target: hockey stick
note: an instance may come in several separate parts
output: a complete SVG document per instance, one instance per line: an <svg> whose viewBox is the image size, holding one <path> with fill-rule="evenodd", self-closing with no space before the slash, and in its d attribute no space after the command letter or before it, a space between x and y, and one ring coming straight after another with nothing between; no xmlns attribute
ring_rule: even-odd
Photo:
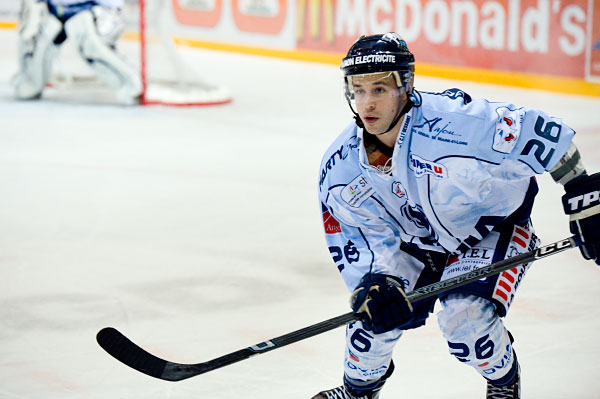
<svg viewBox="0 0 600 399"><path fill-rule="evenodd" d="M211 371L290 344L331 330L357 320L358 316L350 312L272 339L222 356L206 362L194 364L184 364L167 361L153 355L138 346L117 330L111 327L103 328L97 335L97 340L100 346L112 356L129 367L148 375L159 379L171 381L179 381ZM412 302L424 299L501 272L581 245L579 238L571 237L536 249L492 264L464 274L417 289L407 294L408 299Z"/></svg>

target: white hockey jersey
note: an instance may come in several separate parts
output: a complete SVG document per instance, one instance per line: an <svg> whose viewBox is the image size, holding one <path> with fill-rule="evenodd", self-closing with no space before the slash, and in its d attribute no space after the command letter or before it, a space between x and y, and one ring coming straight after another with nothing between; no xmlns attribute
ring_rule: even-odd
<svg viewBox="0 0 600 399"><path fill-rule="evenodd" d="M365 273L373 272L402 276L407 291L413 289L421 270L412 270L403 259L409 255L400 250L400 242L412 243L424 249L454 253L465 251L520 207L528 194L532 176L550 170L567 150L575 132L561 121L538 110L520 107L507 103L490 102L483 99L472 101L467 94L457 89L451 89L441 93L422 93L422 105L411 109L404 117L393 152L390 169L387 173L369 165L363 141L363 130L353 123L346 128L325 153L320 169L319 196L322 206L326 240L333 258L349 290L353 290Z"/></svg>

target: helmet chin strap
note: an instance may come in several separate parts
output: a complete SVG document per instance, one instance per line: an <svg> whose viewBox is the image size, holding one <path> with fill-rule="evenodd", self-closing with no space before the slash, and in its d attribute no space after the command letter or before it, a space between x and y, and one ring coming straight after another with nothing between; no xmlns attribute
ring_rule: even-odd
<svg viewBox="0 0 600 399"><path fill-rule="evenodd" d="M405 114L412 108L414 104L408 99L404 107L399 111L397 115L391 123L386 131L380 134L384 134L387 133L392 130Z"/></svg>

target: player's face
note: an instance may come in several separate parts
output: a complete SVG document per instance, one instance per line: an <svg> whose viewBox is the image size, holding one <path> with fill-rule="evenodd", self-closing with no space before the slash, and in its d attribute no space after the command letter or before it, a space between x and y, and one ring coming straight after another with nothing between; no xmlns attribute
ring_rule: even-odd
<svg viewBox="0 0 600 399"><path fill-rule="evenodd" d="M385 133L404 105L407 100L405 92L398 89L396 81L392 73L375 73L369 74L352 76L352 88L356 110L368 132L375 135Z"/></svg>

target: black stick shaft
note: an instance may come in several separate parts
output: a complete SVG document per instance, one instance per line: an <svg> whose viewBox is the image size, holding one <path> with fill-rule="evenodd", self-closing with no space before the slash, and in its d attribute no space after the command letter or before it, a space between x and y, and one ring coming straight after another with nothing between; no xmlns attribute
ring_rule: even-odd
<svg viewBox="0 0 600 399"><path fill-rule="evenodd" d="M359 319L354 313L350 312L263 342L222 356L206 362L195 364L184 364L167 361L154 356L138 346L114 328L104 328L97 334L97 341L109 354L128 366L153 377L171 381L179 381L241 361L258 354L264 353L320 334L334 329ZM467 273L411 291L407 296L411 302L415 302L502 272L527 263L579 246L581 242L575 237L571 237L495 263Z"/></svg>
<svg viewBox="0 0 600 399"><path fill-rule="evenodd" d="M523 264L526 264L580 245L579 240L575 237L571 237L562 240L513 257L502 260L485 267L480 268L464 274L417 289L407 294L408 299L412 302L418 301L476 281L502 272Z"/></svg>

